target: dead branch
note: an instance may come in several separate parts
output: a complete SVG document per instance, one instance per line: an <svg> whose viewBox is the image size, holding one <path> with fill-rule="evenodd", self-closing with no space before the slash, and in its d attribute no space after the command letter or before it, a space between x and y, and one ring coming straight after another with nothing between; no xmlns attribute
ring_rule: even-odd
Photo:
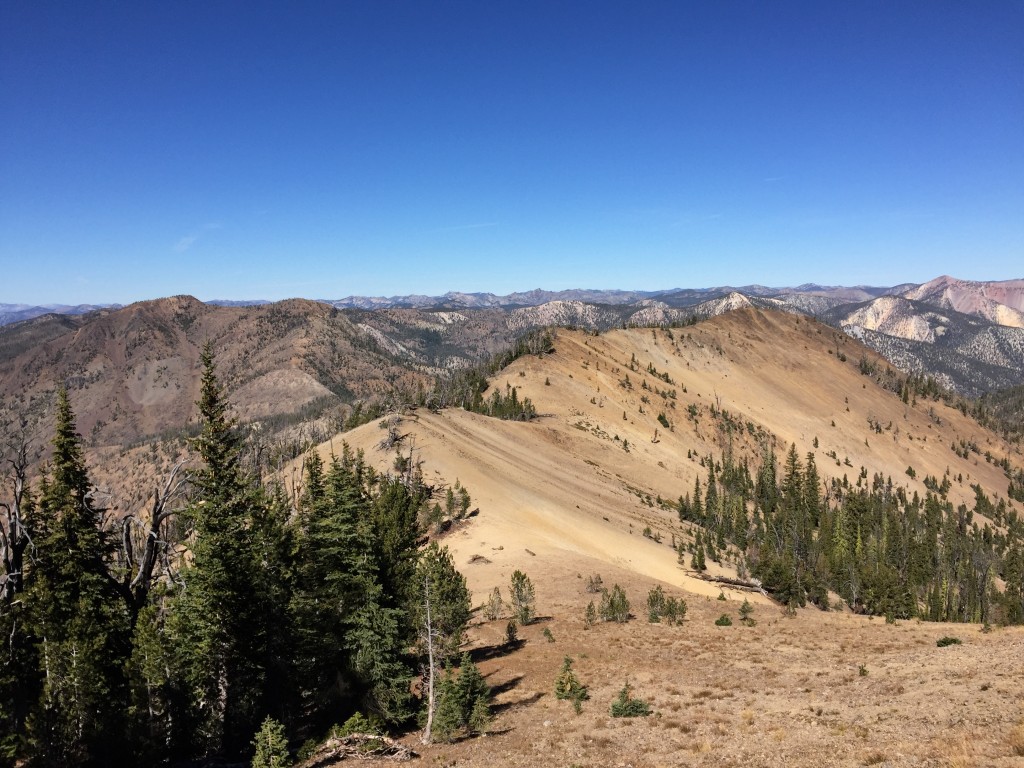
<svg viewBox="0 0 1024 768"><path fill-rule="evenodd" d="M331 737L318 747L311 757L299 764L298 768L326 768L347 759L407 761L419 756L413 750L386 736L370 734L351 734L343 737Z"/></svg>
<svg viewBox="0 0 1024 768"><path fill-rule="evenodd" d="M172 503L178 496L189 479L184 469L189 460L183 459L173 466L162 487L158 485L154 490L152 507L147 525L138 515L126 515L122 521L122 550L126 567L126 577L118 586L133 618L137 616L144 605L153 581L157 563L167 568L170 562L166 555L168 544L162 534L163 523L179 510ZM145 529L144 542L141 555L136 562L132 531L132 527Z"/></svg>

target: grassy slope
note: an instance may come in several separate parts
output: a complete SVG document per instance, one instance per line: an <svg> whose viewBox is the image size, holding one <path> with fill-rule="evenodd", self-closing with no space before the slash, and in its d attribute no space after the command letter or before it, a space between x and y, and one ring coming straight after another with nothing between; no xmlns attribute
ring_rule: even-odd
<svg viewBox="0 0 1024 768"><path fill-rule="evenodd" d="M694 578L677 564L670 537L686 535L672 512L645 505L635 491L671 499L692 488L695 475L705 473L685 452L718 453L729 441L707 409L711 402L777 437L780 455L794 441L802 456L813 449L822 476L847 473L854 482L862 465L922 493L924 475L964 474L949 494L955 503L972 499L971 482L1005 496L1004 474L975 453L962 460L948 448L952 440L967 439L1019 466L1021 455L956 412L930 401L908 406L856 370L862 348L840 339L847 363L827 353L838 343L830 328L775 313L739 312L696 326L684 340L649 330L617 331L598 337L562 332L554 355L519 359L494 382L519 386L545 416L529 424L501 422L460 411L418 414L401 425L430 480L467 485L481 513L445 538L480 604L495 585L506 591L510 572L521 567L536 583L541 624L523 629L526 646L507 654L495 648L505 621L474 625L470 643L499 694L495 736L427 749L428 758L465 765L582 764L680 765L859 765L872 760L897 765L1012 765L1010 734L1023 713L1024 633L1019 627L984 635L975 627L904 622L899 626L842 613L826 614L810 608L789 619L761 598L755 598L757 627L740 627L735 615L743 595L726 590L727 603L714 599L720 590ZM582 628L586 576L594 572L625 587L638 618L628 625ZM689 601L691 614L681 629L649 624L642 617L646 591L656 583ZM649 362L673 379L678 394L671 433L656 423L661 399L640 388L641 374L627 371L633 353L642 372ZM593 695L579 718L550 692L564 654L582 657L576 668ZM608 718L607 706L627 677L660 714L632 724ZM380 468L389 468L393 457L375 449L383 433L372 423L344 436ZM749 434L732 438L735 455L753 457L759 447ZM939 649L934 641L946 634L962 637L965 645ZM736 626L723 629L712 624L723 611L732 614ZM645 524L664 535L661 545L639 535ZM825 453L833 449L854 466L837 466ZM700 407L697 425L685 417L690 403ZM634 387L630 392L616 384L628 372ZM552 645L540 635L544 626L557 638ZM903 474L908 464L916 468L918 481ZM880 435L868 426L868 418L884 427ZM639 412L644 393L653 401ZM649 385L670 387L648 375ZM632 445L627 453L615 434ZM322 449L339 449L340 438Z"/></svg>

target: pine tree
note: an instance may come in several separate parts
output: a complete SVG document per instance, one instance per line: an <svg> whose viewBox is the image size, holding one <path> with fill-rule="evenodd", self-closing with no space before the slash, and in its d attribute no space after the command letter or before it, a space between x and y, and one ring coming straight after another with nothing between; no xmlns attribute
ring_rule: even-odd
<svg viewBox="0 0 1024 768"><path fill-rule="evenodd" d="M486 620L493 621L501 618L503 610L504 604L499 587L494 587L483 609L483 615Z"/></svg>
<svg viewBox="0 0 1024 768"><path fill-rule="evenodd" d="M413 610L418 630L418 648L423 661L426 696L426 726L423 737L425 744L434 739L435 714L439 714L438 706L443 697L445 683L438 680L438 669L453 657L463 640L471 609L470 597L465 578L456 570L450 552L433 541L422 554L416 572L417 595Z"/></svg>
<svg viewBox="0 0 1024 768"><path fill-rule="evenodd" d="M519 625L529 625L535 617L535 591L531 580L521 570L515 570L511 576L510 593L510 599L513 615Z"/></svg>
<svg viewBox="0 0 1024 768"><path fill-rule="evenodd" d="M459 732L483 733L491 722L490 707L491 691L479 670L467 654L463 654L460 661L460 668L457 676L453 674L451 668L447 668L445 677L440 686L436 715L434 736L441 740L449 740Z"/></svg>
<svg viewBox="0 0 1024 768"><path fill-rule="evenodd" d="M36 643L42 686L27 725L39 762L45 765L116 763L125 738L121 710L127 694L124 667L129 651L129 618L109 572L113 544L101 528L100 511L94 507L81 443L65 388L58 391L56 426L51 463L41 483L35 529L36 556L26 597L26 611Z"/></svg>
<svg viewBox="0 0 1024 768"><path fill-rule="evenodd" d="M273 613L259 566L262 555L259 537L254 535L263 500L256 485L244 475L240 461L240 441L216 372L211 344L206 343L201 356L203 368L199 406L202 430L193 443L204 464L194 475L196 494L187 515L195 530L191 565L181 573L186 586L173 605L170 627L177 653L176 666L189 703L176 719L183 727L182 745L201 754L237 755L246 751L264 713L269 648L274 646L266 619Z"/></svg>
<svg viewBox="0 0 1024 768"><path fill-rule="evenodd" d="M660 621L665 612L666 604L666 598L662 587L659 585L650 590L647 598L648 618L649 622L656 623Z"/></svg>
<svg viewBox="0 0 1024 768"><path fill-rule="evenodd" d="M281 723L268 716L264 721L252 742L255 753L251 764L252 768L290 768L292 762L289 755L287 738L284 727Z"/></svg>
<svg viewBox="0 0 1024 768"><path fill-rule="evenodd" d="M691 562L692 569L698 572L702 572L706 570L706 564L704 546L699 530L695 538L695 550Z"/></svg>

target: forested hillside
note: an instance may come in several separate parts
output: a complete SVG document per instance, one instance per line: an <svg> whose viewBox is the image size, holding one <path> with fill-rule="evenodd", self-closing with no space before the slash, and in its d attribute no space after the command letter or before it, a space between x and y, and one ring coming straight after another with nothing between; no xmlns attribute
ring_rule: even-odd
<svg viewBox="0 0 1024 768"><path fill-rule="evenodd" d="M379 475L346 449L326 466L314 456L307 462L301 494L289 499L280 483L262 484L247 466L207 347L199 406L202 428L193 445L201 461L183 477L169 477L148 517L113 520L97 504L66 391L60 391L52 456L41 482L31 488L20 474L4 509L1 630L6 641L0 683L0 753L7 764L70 765L144 765L194 758L249 759L255 733L272 718L293 746L322 741L330 728L361 712L366 731L406 727L424 706L411 686L414 679L434 680L440 669L456 657L469 615L469 595L446 550L434 544L421 548L422 519L432 492L414 466L400 476ZM461 725L439 681L437 732L448 733ZM485 722L485 700L473 723Z"/></svg>

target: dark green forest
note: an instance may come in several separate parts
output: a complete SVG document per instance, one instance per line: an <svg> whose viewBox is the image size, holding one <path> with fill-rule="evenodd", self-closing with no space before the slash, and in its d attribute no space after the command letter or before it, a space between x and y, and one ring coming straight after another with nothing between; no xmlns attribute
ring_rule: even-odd
<svg viewBox="0 0 1024 768"><path fill-rule="evenodd" d="M717 462L710 456L700 459L708 478L678 500L678 519L703 527L692 542L679 544L681 561L687 553L698 571L706 562L732 556L782 605L802 607L809 602L825 610L832 608L828 592L837 593L854 612L883 616L890 620L918 617L926 620L1010 624L1024 623L1024 520L1001 499L994 505L980 486L974 486L975 506L954 505L947 497L950 479L924 478L929 490L923 499L877 473L869 479L864 469L852 484L847 477L821 482L812 452L802 460L793 445L780 469L775 453L768 448L754 476L746 463L736 463L727 455Z"/></svg>
<svg viewBox="0 0 1024 768"><path fill-rule="evenodd" d="M302 489L291 499L281 485L263 482L243 461L243 443L230 418L209 347L204 352L199 434L192 443L199 460L187 474L187 494L177 507L172 497L185 478L172 475L156 494L149 520L116 519L97 504L66 392L60 392L52 456L37 486L27 484L23 464L13 459L14 483L4 504L2 598L0 608L0 764L45 766L170 764L194 759L249 760L256 732L272 717L271 733L284 734L294 753L359 712L359 722L378 732L413 726L424 707L437 711L435 731L444 736L486 721L486 700L471 662L434 684L435 672L456 661L470 613L469 594L446 549L423 544L421 518L431 493L414 464L399 476L377 474L347 448L326 465L314 454L306 460ZM474 682L472 722L458 707L466 688L458 680Z"/></svg>

